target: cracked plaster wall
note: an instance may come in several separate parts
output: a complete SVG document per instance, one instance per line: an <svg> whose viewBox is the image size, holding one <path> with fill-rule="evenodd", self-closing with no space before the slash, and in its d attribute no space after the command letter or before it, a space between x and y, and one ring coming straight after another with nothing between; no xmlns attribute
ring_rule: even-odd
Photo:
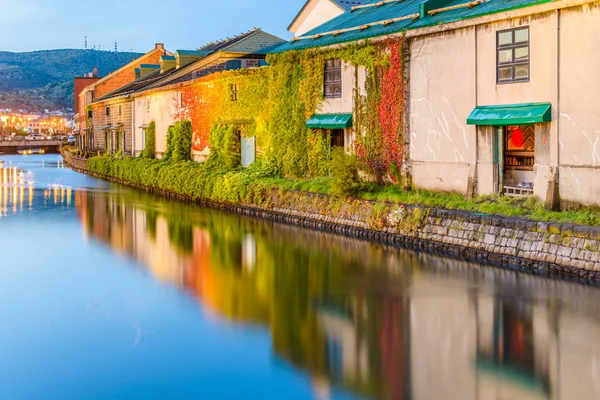
<svg viewBox="0 0 600 400"><path fill-rule="evenodd" d="M600 204L600 77L599 73L600 69L600 9L597 5L586 5L563 10L561 14L561 29L560 46L561 50L560 67L560 88L561 96L559 126L560 176L560 193L562 200L572 202L587 204Z"/></svg>
<svg viewBox="0 0 600 400"><path fill-rule="evenodd" d="M474 165L476 152L475 139L476 127L466 125L466 118L476 105L475 91L475 29L471 27L442 34L416 38L411 41L410 82L410 150L412 165L413 182L416 187L432 190L466 192L470 166Z"/></svg>

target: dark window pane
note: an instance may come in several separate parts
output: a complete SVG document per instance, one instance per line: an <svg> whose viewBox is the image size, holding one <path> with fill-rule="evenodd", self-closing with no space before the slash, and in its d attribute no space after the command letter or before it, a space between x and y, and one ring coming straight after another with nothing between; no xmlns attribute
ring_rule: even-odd
<svg viewBox="0 0 600 400"><path fill-rule="evenodd" d="M512 80L512 67L507 67L505 68L499 68L498 71L498 80L501 81Z"/></svg>
<svg viewBox="0 0 600 400"><path fill-rule="evenodd" d="M507 49L509 50L499 50L498 53L498 62L501 63L508 63L513 61L513 53L512 49Z"/></svg>
<svg viewBox="0 0 600 400"><path fill-rule="evenodd" d="M505 32L500 32L498 35L498 45L501 46L505 45L509 45L513 43L512 38L512 31L509 31Z"/></svg>
<svg viewBox="0 0 600 400"><path fill-rule="evenodd" d="M529 40L529 30L530 29L526 28L524 29L520 29L515 31L515 43L519 43L528 42Z"/></svg>
<svg viewBox="0 0 600 400"><path fill-rule="evenodd" d="M529 48L527 47L521 47L519 48L515 48L514 51L514 55L515 61L527 60L529 57Z"/></svg>
<svg viewBox="0 0 600 400"><path fill-rule="evenodd" d="M524 79L529 78L529 65L517 65L519 66L515 66L515 78L518 79Z"/></svg>

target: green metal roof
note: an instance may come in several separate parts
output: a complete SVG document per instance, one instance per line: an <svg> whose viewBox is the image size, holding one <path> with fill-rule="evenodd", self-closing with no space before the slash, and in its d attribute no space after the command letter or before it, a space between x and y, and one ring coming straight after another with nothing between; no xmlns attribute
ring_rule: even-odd
<svg viewBox="0 0 600 400"><path fill-rule="evenodd" d="M476 107L467 119L467 124L472 125L497 126L531 124L546 122L551 122L552 118L551 107L551 103L526 103L524 104L484 106L480 106Z"/></svg>
<svg viewBox="0 0 600 400"><path fill-rule="evenodd" d="M211 53L206 51L190 50L176 50L175 54L182 56L205 56Z"/></svg>
<svg viewBox="0 0 600 400"><path fill-rule="evenodd" d="M306 127L310 129L339 129L348 128L352 127L352 114L318 114L313 116L306 122Z"/></svg>
<svg viewBox="0 0 600 400"><path fill-rule="evenodd" d="M472 7L465 6L473 0L413 0L405 0L400 2L391 2L378 6L357 9L353 11L349 11L300 36L300 38L306 38L285 43L273 51L275 53L317 47L327 46L397 33L407 30L422 28L454 22L551 2L555 0L488 0ZM422 18L414 19L410 18L383 25L368 25L375 23L413 15L420 14ZM426 11L462 5L466 5L459 8L440 12L434 15L428 15ZM364 29L358 29L335 34L332 32L364 26ZM378 3L380 0L370 0L365 4ZM308 38L315 35L323 35L316 38Z"/></svg>
<svg viewBox="0 0 600 400"><path fill-rule="evenodd" d="M160 67L160 65L156 64L141 64L140 67L142 69L159 69Z"/></svg>
<svg viewBox="0 0 600 400"><path fill-rule="evenodd" d="M161 60L172 60L170 61L176 60L176 57L174 56L163 55L162 57L161 55Z"/></svg>

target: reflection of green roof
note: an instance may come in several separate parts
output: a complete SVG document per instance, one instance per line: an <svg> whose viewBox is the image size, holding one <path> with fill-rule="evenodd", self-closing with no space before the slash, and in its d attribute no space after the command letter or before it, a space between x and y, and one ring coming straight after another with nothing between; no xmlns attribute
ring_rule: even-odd
<svg viewBox="0 0 600 400"><path fill-rule="evenodd" d="M306 127L310 129L342 129L352 127L352 114L318 114L313 116L306 122Z"/></svg>
<svg viewBox="0 0 600 400"><path fill-rule="evenodd" d="M497 380L504 381L510 384L528 389L545 397L551 393L548 381L530 372L505 364L494 362L480 356L477 358L476 367L479 374L484 374L492 376Z"/></svg>
<svg viewBox="0 0 600 400"><path fill-rule="evenodd" d="M356 9L343 14L300 36L300 40L291 41L277 48L274 52L279 52L332 45L392 34L404 31L449 23L551 2L552 0L488 0L477 4L471 0L406 0L399 2L390 2L377 6ZM376 4L380 0L370 0L366 4ZM458 7L436 13L435 10L445 9L451 7Z"/></svg>
<svg viewBox="0 0 600 400"><path fill-rule="evenodd" d="M551 122L552 116L550 103L526 103L522 104L481 106L476 107L467 119L467 124L473 125L492 126L519 125L547 122Z"/></svg>

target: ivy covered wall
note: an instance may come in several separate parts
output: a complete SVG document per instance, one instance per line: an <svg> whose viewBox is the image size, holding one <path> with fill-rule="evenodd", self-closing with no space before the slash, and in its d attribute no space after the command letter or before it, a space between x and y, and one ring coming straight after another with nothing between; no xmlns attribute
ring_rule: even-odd
<svg viewBox="0 0 600 400"><path fill-rule="evenodd" d="M190 119L193 129L192 149L194 153L207 155L211 140L217 144L220 139L214 135L230 132L223 125L236 126L244 135L255 135L259 155L263 155L283 176L299 178L323 176L329 174L330 140L327 130L311 130L306 128L306 120L319 111L324 102L323 91L325 62L329 59L340 59L356 75L353 99L354 129L357 133L354 145L358 166L363 175L379 182L390 181L401 182L403 164L405 160L405 104L407 81L406 66L408 54L405 38L401 37L382 43L353 44L333 49L313 49L272 54L268 58L271 67L246 70L229 71L213 74L181 90L181 106L175 118L179 120ZM361 69L366 71L366 83L357 77Z"/></svg>

